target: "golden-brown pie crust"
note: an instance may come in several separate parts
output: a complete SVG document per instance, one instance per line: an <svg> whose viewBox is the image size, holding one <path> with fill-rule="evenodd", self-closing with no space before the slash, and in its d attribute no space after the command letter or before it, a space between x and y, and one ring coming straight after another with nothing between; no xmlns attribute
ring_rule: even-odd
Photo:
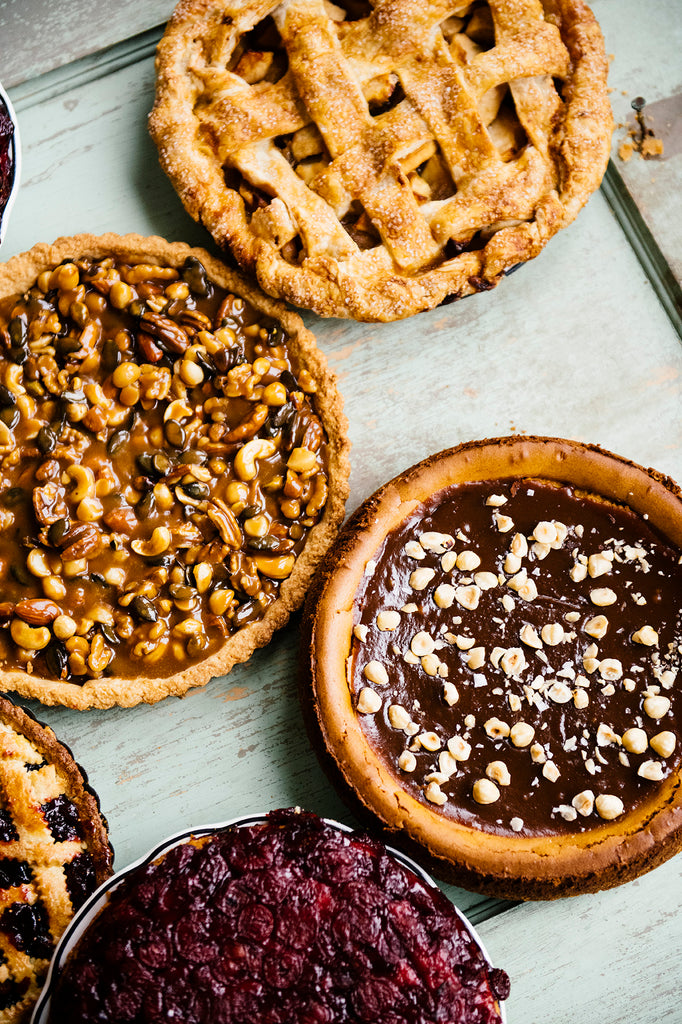
<svg viewBox="0 0 682 1024"><path fill-rule="evenodd" d="M349 448L342 400L323 354L318 350L314 338L297 315L269 297L202 249L191 248L184 243L171 243L159 237L111 234L100 236L86 234L58 239L53 245L42 243L0 265L0 298L21 293L34 283L41 272L67 258L89 255L95 258L112 257L179 268L190 255L201 261L213 283L241 296L260 313L276 318L288 334L288 345L300 367L308 370L317 384L314 406L327 435L329 456L329 494L321 520L312 528L290 576L282 582L277 599L267 609L263 617L228 636L217 652L204 660L167 677L145 678L143 667L135 679L102 676L79 685L71 682L39 677L20 670L0 671L0 688L52 705L59 704L81 710L94 707L133 706L141 702L153 703L169 695L181 696L189 690L229 671L235 664L246 661L255 649L268 643L274 631L286 624L291 613L302 603L310 578L342 522L348 490Z"/></svg>
<svg viewBox="0 0 682 1024"><path fill-rule="evenodd" d="M682 494L673 480L589 444L535 436L477 441L435 455L401 474L370 497L354 514L319 569L307 598L304 625L302 696L309 727L324 765L346 793L350 791L355 809L377 816L396 844L404 844L414 856L427 856L433 872L455 883L500 897L544 899L603 889L625 882L665 861L682 846L682 773L678 765L652 797L619 819L572 836L512 837L477 830L439 814L401 788L385 763L375 753L360 726L346 679L346 659L350 651L354 596L365 567L389 531L397 527L418 504L449 485L469 481L524 477L568 483L648 516L649 522L677 547L682 546Z"/></svg>
<svg viewBox="0 0 682 1024"><path fill-rule="evenodd" d="M469 14L471 5L377 0L369 17L339 23L343 10L318 0L291 0L283 4L245 0L181 0L158 48L156 101L149 123L163 166L187 210L256 277L266 292L322 314L371 321L392 321L495 285L509 269L538 255L552 235L572 221L602 179L609 153L612 119L606 90L607 62L600 28L583 0L489 0L496 42L490 50L441 27ZM255 80L249 71L231 70L239 57L242 37L272 14L286 52L288 69L278 81ZM485 114L490 96L510 82L516 114L528 141L508 153L499 149L488 127L499 114ZM435 149L451 188L435 192L412 176ZM392 75L407 97L391 109L372 116L372 99ZM360 203L365 213L358 223L375 241L360 246L341 223ZM259 191L258 208L250 212L235 183L226 183L226 169ZM300 176L274 141L291 137L304 165ZM309 186L303 181L312 150L325 164ZM295 242L301 249L293 255L285 248ZM463 252L473 235L480 242ZM561 97L552 81L561 82Z"/></svg>
<svg viewBox="0 0 682 1024"><path fill-rule="evenodd" d="M13 861L26 861L32 869L33 879L23 896L25 903L41 902L49 920L50 938L55 944L75 911L66 892L61 868L84 849L92 859L95 886L101 885L112 873L113 852L109 843L106 820L101 813L97 796L88 785L85 773L75 762L68 748L59 742L50 728L39 723L31 714L0 695L0 722L3 732L2 800L20 838L2 843L2 855ZM3 941L3 957L10 980L19 982L29 977L30 984L21 1001L2 1011L1 1019L8 1024L26 1024L40 989L39 976L45 972L48 963L15 950L11 943ZM65 842L58 845L52 837L42 816L40 803L56 793L63 794L77 809L82 840ZM31 771L22 761L37 756L46 762L40 771ZM2 908L10 907L18 894L7 888ZM42 770L49 774L41 780Z"/></svg>

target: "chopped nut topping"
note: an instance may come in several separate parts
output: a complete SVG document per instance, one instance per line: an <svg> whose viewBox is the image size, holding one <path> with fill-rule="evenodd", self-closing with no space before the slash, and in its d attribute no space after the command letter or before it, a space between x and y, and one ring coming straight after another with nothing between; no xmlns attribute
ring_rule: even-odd
<svg viewBox="0 0 682 1024"><path fill-rule="evenodd" d="M500 738L507 738L510 734L510 728L508 724L495 717L494 717L487 720L484 724L485 731L488 736L495 739Z"/></svg>
<svg viewBox="0 0 682 1024"><path fill-rule="evenodd" d="M378 613L376 620L377 628L382 631L394 631L400 624L401 619L399 611L388 610Z"/></svg>
<svg viewBox="0 0 682 1024"><path fill-rule="evenodd" d="M409 714L405 708L401 705L391 704L388 710L388 715L389 721L392 727L399 730L403 730L411 724L411 719Z"/></svg>
<svg viewBox="0 0 682 1024"><path fill-rule="evenodd" d="M535 729L526 722L515 722L509 732L509 737L515 747L527 747L532 741L535 734Z"/></svg>
<svg viewBox="0 0 682 1024"><path fill-rule="evenodd" d="M573 693L574 706L579 710L586 708L589 704L589 697L584 689L578 689Z"/></svg>
<svg viewBox="0 0 682 1024"><path fill-rule="evenodd" d="M545 751L541 744L535 742L530 748L531 759L535 763L544 763L547 759Z"/></svg>
<svg viewBox="0 0 682 1024"><path fill-rule="evenodd" d="M496 802L500 796L500 792L497 786L494 782L487 778L483 778L476 781L473 786L473 798L478 804L485 805Z"/></svg>
<svg viewBox="0 0 682 1024"><path fill-rule="evenodd" d="M451 535L432 531L421 534L419 540L421 545L425 550L440 554L451 549L454 545L454 539Z"/></svg>
<svg viewBox="0 0 682 1024"><path fill-rule="evenodd" d="M555 763L551 761L548 761L543 765L542 774L544 778L551 782L556 782L560 776L560 772Z"/></svg>
<svg viewBox="0 0 682 1024"><path fill-rule="evenodd" d="M620 816L624 810L624 806L622 801L619 797L609 794L601 794L596 797L595 803L597 812L602 819L607 820L612 820Z"/></svg>
<svg viewBox="0 0 682 1024"><path fill-rule="evenodd" d="M486 505L494 507L500 507L508 502L506 496L494 494L489 496L486 500Z"/></svg>
<svg viewBox="0 0 682 1024"><path fill-rule="evenodd" d="M603 638L607 632L609 623L605 615L599 615L590 619L583 627L585 632L589 635L597 639Z"/></svg>
<svg viewBox="0 0 682 1024"><path fill-rule="evenodd" d="M558 704L565 704L573 699L573 692L571 688L564 683L558 680L553 682L546 692L546 695L554 702Z"/></svg>
<svg viewBox="0 0 682 1024"><path fill-rule="evenodd" d="M578 814L584 817L591 815L594 809L595 800L593 790L584 790L573 797L572 804Z"/></svg>
<svg viewBox="0 0 682 1024"><path fill-rule="evenodd" d="M624 731L622 738L622 745L628 752L639 754L643 753L647 749L648 743L647 733L642 729L634 727Z"/></svg>
<svg viewBox="0 0 682 1024"><path fill-rule="evenodd" d="M548 623L542 627L541 634L542 641L549 646L557 646L566 639L566 635L562 625L559 623Z"/></svg>
<svg viewBox="0 0 682 1024"><path fill-rule="evenodd" d="M447 802L447 796L442 791L438 783L432 781L426 786L425 793L425 798L435 805L442 806Z"/></svg>
<svg viewBox="0 0 682 1024"><path fill-rule="evenodd" d="M456 566L457 554L453 551L448 551L441 557L441 566L444 572L450 573Z"/></svg>
<svg viewBox="0 0 682 1024"><path fill-rule="evenodd" d="M581 582L587 577L587 566L579 562L576 562L569 572L571 578L575 583Z"/></svg>
<svg viewBox="0 0 682 1024"><path fill-rule="evenodd" d="M551 545L557 541L557 533L556 526L551 522L544 521L537 524L532 535L533 539L543 544Z"/></svg>
<svg viewBox="0 0 682 1024"><path fill-rule="evenodd" d="M598 745L603 746L613 744L620 744L622 741L620 736L609 726L604 723L600 723L597 732L597 741Z"/></svg>
<svg viewBox="0 0 682 1024"><path fill-rule="evenodd" d="M674 752L676 745L677 739L674 733L670 731L662 731L651 738L650 745L654 751L662 757L667 758Z"/></svg>
<svg viewBox="0 0 682 1024"><path fill-rule="evenodd" d="M529 624L525 624L520 631L520 639L526 645L535 649L542 649L542 642L535 628Z"/></svg>
<svg viewBox="0 0 682 1024"><path fill-rule="evenodd" d="M493 518L497 528L500 533L505 533L514 528L513 520L509 517L495 511Z"/></svg>
<svg viewBox="0 0 682 1024"><path fill-rule="evenodd" d="M380 686L387 686L389 682L389 678L388 673L384 665L377 661L372 660L364 667L363 672L364 676L371 682Z"/></svg>
<svg viewBox="0 0 682 1024"><path fill-rule="evenodd" d="M452 706L458 702L459 698L459 693L456 686L450 682L446 682L443 686L443 698L448 706Z"/></svg>
<svg viewBox="0 0 682 1024"><path fill-rule="evenodd" d="M612 561L602 553L589 555L588 562L588 571L591 578L596 578L612 571Z"/></svg>
<svg viewBox="0 0 682 1024"><path fill-rule="evenodd" d="M622 677L623 671L621 662L617 659L602 659L599 663L598 669L601 676L606 679L611 680L617 680Z"/></svg>
<svg viewBox="0 0 682 1024"><path fill-rule="evenodd" d="M617 595L609 588L600 588L590 591L590 599L594 605L601 607L609 606L615 603L617 599Z"/></svg>
<svg viewBox="0 0 682 1024"><path fill-rule="evenodd" d="M497 577L494 573L485 571L474 573L474 583L482 590L487 590L492 589L498 586L498 581Z"/></svg>
<svg viewBox="0 0 682 1024"><path fill-rule="evenodd" d="M465 761L469 759L471 752L471 746L462 736L454 736L447 740L447 748L455 760L460 761Z"/></svg>
<svg viewBox="0 0 682 1024"><path fill-rule="evenodd" d="M414 772L417 766L417 761L415 756L411 751L403 750L397 762L402 771L409 773Z"/></svg>
<svg viewBox="0 0 682 1024"><path fill-rule="evenodd" d="M651 760L646 760L639 765L637 775L648 780L657 782L662 781L665 776L665 772L663 763Z"/></svg>
<svg viewBox="0 0 682 1024"><path fill-rule="evenodd" d="M509 786L511 783L511 776L505 762L497 760L489 763L486 768L486 775L494 782L501 786Z"/></svg>
<svg viewBox="0 0 682 1024"><path fill-rule="evenodd" d="M411 588L418 591L425 589L435 576L435 570L428 568L421 568L413 571L409 578L409 583Z"/></svg>
<svg viewBox="0 0 682 1024"><path fill-rule="evenodd" d="M635 632L632 636L632 640L636 643L648 646L654 646L658 644L658 634L650 625L645 625Z"/></svg>
<svg viewBox="0 0 682 1024"><path fill-rule="evenodd" d="M416 738L424 749L434 752L440 749L442 745L441 740L435 732L425 732L419 734Z"/></svg>
<svg viewBox="0 0 682 1024"><path fill-rule="evenodd" d="M365 687L360 692L357 703L357 710L363 714L374 714L380 710L382 706L382 701L379 695L369 687Z"/></svg>
<svg viewBox="0 0 682 1024"><path fill-rule="evenodd" d="M438 607L445 609L451 607L455 599L455 588L451 585L446 583L442 583L435 589L433 597L434 601Z"/></svg>
<svg viewBox="0 0 682 1024"><path fill-rule="evenodd" d="M430 654L435 650L435 641L426 631L419 631L413 637L410 644L410 649L415 656L420 657Z"/></svg>
<svg viewBox="0 0 682 1024"><path fill-rule="evenodd" d="M505 559L503 567L505 573L513 575L521 569L522 562L520 557L512 553L508 553Z"/></svg>
<svg viewBox="0 0 682 1024"><path fill-rule="evenodd" d="M524 825L523 819L515 815L510 821L510 828L515 832L519 832L523 829Z"/></svg>
<svg viewBox="0 0 682 1024"><path fill-rule="evenodd" d="M474 552L470 550L466 550L459 553L456 560L456 566L459 570L469 572L478 568L481 562L480 557Z"/></svg>
<svg viewBox="0 0 682 1024"><path fill-rule="evenodd" d="M438 675L441 664L439 658L434 654L427 654L421 658L421 665L426 674L432 676Z"/></svg>
<svg viewBox="0 0 682 1024"><path fill-rule="evenodd" d="M423 560L426 556L426 552L419 542L413 540L407 542L404 546L405 555L414 559Z"/></svg>
<svg viewBox="0 0 682 1024"><path fill-rule="evenodd" d="M476 670L482 667L485 663L485 648L481 647L473 647L465 660L468 667L473 670Z"/></svg>
<svg viewBox="0 0 682 1024"><path fill-rule="evenodd" d="M500 666L507 676L519 676L526 666L526 661L525 656L521 648L509 648L500 659Z"/></svg>
<svg viewBox="0 0 682 1024"><path fill-rule="evenodd" d="M478 586L473 585L467 586L458 586L455 590L455 599L460 606L469 610L475 610L478 606L481 592Z"/></svg>
<svg viewBox="0 0 682 1024"><path fill-rule="evenodd" d="M649 696L644 701L643 708L646 715L649 717L657 720L662 718L670 711L671 702L669 698L662 696Z"/></svg>

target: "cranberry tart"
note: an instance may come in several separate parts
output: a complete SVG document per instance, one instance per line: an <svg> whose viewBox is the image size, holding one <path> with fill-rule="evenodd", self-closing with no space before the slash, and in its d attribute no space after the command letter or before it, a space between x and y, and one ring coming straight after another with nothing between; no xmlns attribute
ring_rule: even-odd
<svg viewBox="0 0 682 1024"><path fill-rule="evenodd" d="M184 0L177 7L158 49L156 102L149 122L162 164L189 213L256 276L266 292L322 314L388 322L494 286L513 267L536 256L559 229L569 224L600 182L607 163L612 123L606 88L607 64L600 28L583 0L501 0L421 3L414 0L256 2L252 0Z"/></svg>
<svg viewBox="0 0 682 1024"><path fill-rule="evenodd" d="M528 437L476 442L435 455L386 484L357 511L323 563L307 603L307 711L327 764L365 810L373 812L391 832L430 857L435 871L455 882L506 898L548 898L609 887L634 877L668 858L682 846L681 728L682 716L679 675L682 664L682 501L679 489L668 479L594 447L565 440Z"/></svg>
<svg viewBox="0 0 682 1024"><path fill-rule="evenodd" d="M56 955L52 978L38 1015L39 1024L88 1024L104 1020L143 1022L177 1020L205 1024L282 1024L324 1022L331 1024L433 1024L445 1020L468 1024L498 1024L502 1019L499 1003L510 991L507 974L490 966L468 924L428 878L372 839L295 809L188 836L156 852L111 886L98 913Z"/></svg>
<svg viewBox="0 0 682 1024"><path fill-rule="evenodd" d="M106 821L100 812L97 798L88 786L86 776L73 759L69 750L58 742L51 730L5 698L0 697L0 944L0 1020L5 1024L23 1024L27 1022L45 977L55 945L80 906L111 873L113 854L108 842Z"/></svg>
<svg viewBox="0 0 682 1024"><path fill-rule="evenodd" d="M334 379L300 319L246 283L205 252L151 237L73 237L38 247L0 267L0 687L43 701L81 708L152 702L223 674L264 644L301 601L312 571L342 520L349 465L344 421Z"/></svg>

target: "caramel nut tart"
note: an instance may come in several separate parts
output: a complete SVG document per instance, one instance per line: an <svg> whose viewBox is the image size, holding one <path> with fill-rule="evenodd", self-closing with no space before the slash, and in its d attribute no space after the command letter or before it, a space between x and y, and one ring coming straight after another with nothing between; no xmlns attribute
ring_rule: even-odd
<svg viewBox="0 0 682 1024"><path fill-rule="evenodd" d="M327 763L362 808L376 815L395 838L429 858L435 872L466 887L508 898L548 898L601 889L627 881L670 857L682 845L681 725L680 669L682 665L682 497L672 481L596 447L565 440L529 437L474 442L431 457L384 486L357 511L328 554L311 589L306 614L308 670L313 684L304 690L307 709Z"/></svg>
<svg viewBox="0 0 682 1024"><path fill-rule="evenodd" d="M606 87L607 65L601 31L583 0L491 0L481 3L399 0L335 3L311 0L264 3L246 0L183 0L177 7L158 49L156 102L149 123L163 166L187 210L256 277L266 292L322 314L371 321L393 321L493 286L513 267L536 256L559 229L571 223L600 182L608 160L612 122Z"/></svg>
<svg viewBox="0 0 682 1024"><path fill-rule="evenodd" d="M86 776L73 759L69 750L56 740L52 730L39 724L31 715L0 696L0 893L0 1020L5 1024L26 1024L43 983L55 945L80 906L111 873L113 854L107 838L107 824L100 812L97 797L88 786Z"/></svg>
<svg viewBox="0 0 682 1024"><path fill-rule="evenodd" d="M239 278L204 251L154 238L83 235L40 246L0 267L0 687L49 703L82 708L154 702L169 694L179 695L246 660L300 604L314 567L340 524L347 492L348 446L336 381L299 318Z"/></svg>
<svg viewBox="0 0 682 1024"><path fill-rule="evenodd" d="M101 907L73 944L66 940L56 957L49 1006L42 1005L35 1024L93 1024L100 1021L160 1022L173 1020L203 1024L300 1024L316 1021L331 1024L434 1024L448 1020L460 1024L501 1024L500 1002L510 991L507 974L490 966L468 924L428 878L373 839L298 810L286 810L178 838L112 883Z"/></svg>

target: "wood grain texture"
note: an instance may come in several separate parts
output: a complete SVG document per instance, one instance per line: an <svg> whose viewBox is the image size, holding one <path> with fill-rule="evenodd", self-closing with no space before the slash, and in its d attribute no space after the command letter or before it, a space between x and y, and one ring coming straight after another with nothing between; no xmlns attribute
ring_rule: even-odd
<svg viewBox="0 0 682 1024"><path fill-rule="evenodd" d="M682 190L682 81L680 57L682 50L682 19L679 0L661 0L644 8L635 0L594 0L592 6L604 32L607 52L613 55L610 71L611 100L617 127L613 139L612 156L615 169L623 180L633 202L653 236L678 283L682 283L682 221L679 196ZM628 137L628 129L636 129L635 113L630 103L638 96L648 102L644 112L646 123L664 143L663 156L645 160L635 153L626 163L618 155L620 144Z"/></svg>
<svg viewBox="0 0 682 1024"><path fill-rule="evenodd" d="M602 195L597 194L572 227L555 238L543 254L492 291L396 324L371 326L304 316L341 380L353 443L350 511L384 481L431 452L471 438L525 431L592 441L682 480L682 353L677 336ZM296 691L298 624L294 619L269 647L206 688L152 707L84 713L30 705L70 745L100 794L121 868L174 830L278 806L299 805L352 823L352 818L322 773L304 732ZM510 969L514 986L509 1024L636 1020L638 1024L679 1020L679 960L682 890L679 859L621 890L558 904L515 907L450 888L446 891L479 923L496 962ZM149 57L98 78L72 68L60 89L58 77L17 90L24 147L24 180L2 250L3 259L59 234L132 230L212 246L205 231L187 217L160 169L145 127L153 90L153 63ZM616 21L622 1L598 0L596 6ZM159 4L148 0L135 4L135 18L151 17ZM38 70L26 47L18 65Z"/></svg>
<svg viewBox="0 0 682 1024"><path fill-rule="evenodd" d="M106 4L98 4L88 0L70 0L66 3L43 0L0 0L0 39L2 43L2 65L0 76L6 88L10 87L116 44L153 27L162 25L169 18L174 6L173 0L117 0Z"/></svg>
<svg viewBox="0 0 682 1024"><path fill-rule="evenodd" d="M679 857L646 876L620 888L592 896L577 897L548 905L528 904L505 913L480 925L478 930L494 962L503 965L511 976L512 988L507 1010L510 1024L626 1024L677 1024L681 1021L680 982L682 975L682 917L679 912L679 895L682 888L682 862Z"/></svg>

